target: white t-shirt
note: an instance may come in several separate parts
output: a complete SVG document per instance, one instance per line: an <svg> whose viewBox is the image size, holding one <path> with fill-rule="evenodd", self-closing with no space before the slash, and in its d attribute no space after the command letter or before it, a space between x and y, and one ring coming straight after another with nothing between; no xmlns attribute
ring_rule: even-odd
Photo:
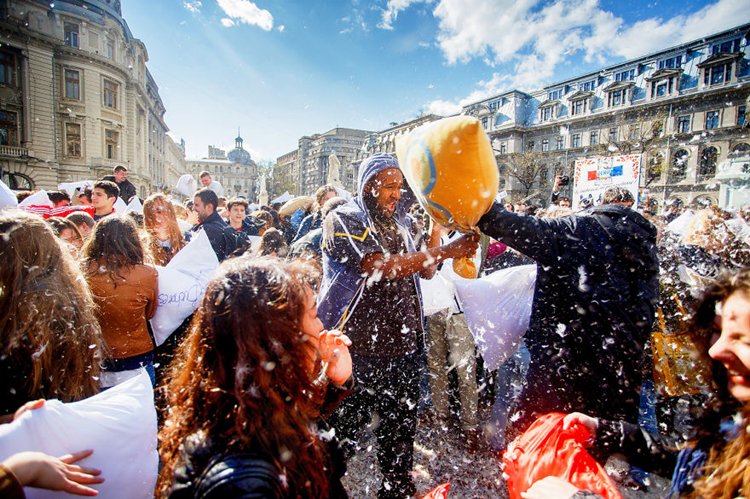
<svg viewBox="0 0 750 499"><path fill-rule="evenodd" d="M213 179L211 183L208 187L208 190L209 189L216 193L217 196L222 196L224 195L224 191L222 185L218 182L214 180Z"/></svg>

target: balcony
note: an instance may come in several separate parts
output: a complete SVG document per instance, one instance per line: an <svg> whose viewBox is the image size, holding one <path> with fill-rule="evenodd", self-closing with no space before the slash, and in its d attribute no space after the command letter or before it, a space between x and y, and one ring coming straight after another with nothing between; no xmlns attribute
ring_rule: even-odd
<svg viewBox="0 0 750 499"><path fill-rule="evenodd" d="M20 147L10 146L4 145L0 145L0 156L4 157L8 157L19 158L28 157L28 149Z"/></svg>

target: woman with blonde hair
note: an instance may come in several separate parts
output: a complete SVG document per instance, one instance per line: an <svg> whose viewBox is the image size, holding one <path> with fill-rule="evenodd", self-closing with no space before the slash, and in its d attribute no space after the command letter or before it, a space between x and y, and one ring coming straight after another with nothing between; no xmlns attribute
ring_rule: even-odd
<svg viewBox="0 0 750 499"><path fill-rule="evenodd" d="M164 194L156 193L147 198L143 206L144 224L149 236L149 250L156 265L165 266L177 252L183 248L185 243L182 231L179 226L176 215L174 206Z"/></svg>
<svg viewBox="0 0 750 499"><path fill-rule="evenodd" d="M61 245L46 222L39 217L21 212L9 211L0 215L0 298L0 414L13 413L26 402L37 399L58 399L64 402L78 401L99 392L100 365L104 352L100 328L94 312L95 307L88 287L78 267L69 253Z"/></svg>

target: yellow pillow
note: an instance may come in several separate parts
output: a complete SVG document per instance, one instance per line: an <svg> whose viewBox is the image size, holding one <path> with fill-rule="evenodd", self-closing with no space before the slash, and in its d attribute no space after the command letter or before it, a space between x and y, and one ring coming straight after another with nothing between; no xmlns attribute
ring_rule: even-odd
<svg viewBox="0 0 750 499"><path fill-rule="evenodd" d="M468 116L455 116L428 123L397 139L396 146L400 167L408 183L421 205L432 218L448 228L466 233L475 232L478 221L491 207L498 191L499 176L496 161L488 138L478 119ZM455 261L454 266L456 272L465 277L476 277L476 269L471 262Z"/></svg>

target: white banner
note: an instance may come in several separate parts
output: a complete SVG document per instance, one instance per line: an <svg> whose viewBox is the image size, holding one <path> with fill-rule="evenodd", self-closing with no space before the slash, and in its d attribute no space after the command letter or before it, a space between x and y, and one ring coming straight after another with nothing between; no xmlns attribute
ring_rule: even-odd
<svg viewBox="0 0 750 499"><path fill-rule="evenodd" d="M633 195L633 199L638 200L638 195L641 161L641 155L621 155L609 157L597 157L580 159L575 161L575 171L573 189L573 210L581 209L581 202L585 199L593 205L600 205L604 192L611 187L623 187L629 190Z"/></svg>

